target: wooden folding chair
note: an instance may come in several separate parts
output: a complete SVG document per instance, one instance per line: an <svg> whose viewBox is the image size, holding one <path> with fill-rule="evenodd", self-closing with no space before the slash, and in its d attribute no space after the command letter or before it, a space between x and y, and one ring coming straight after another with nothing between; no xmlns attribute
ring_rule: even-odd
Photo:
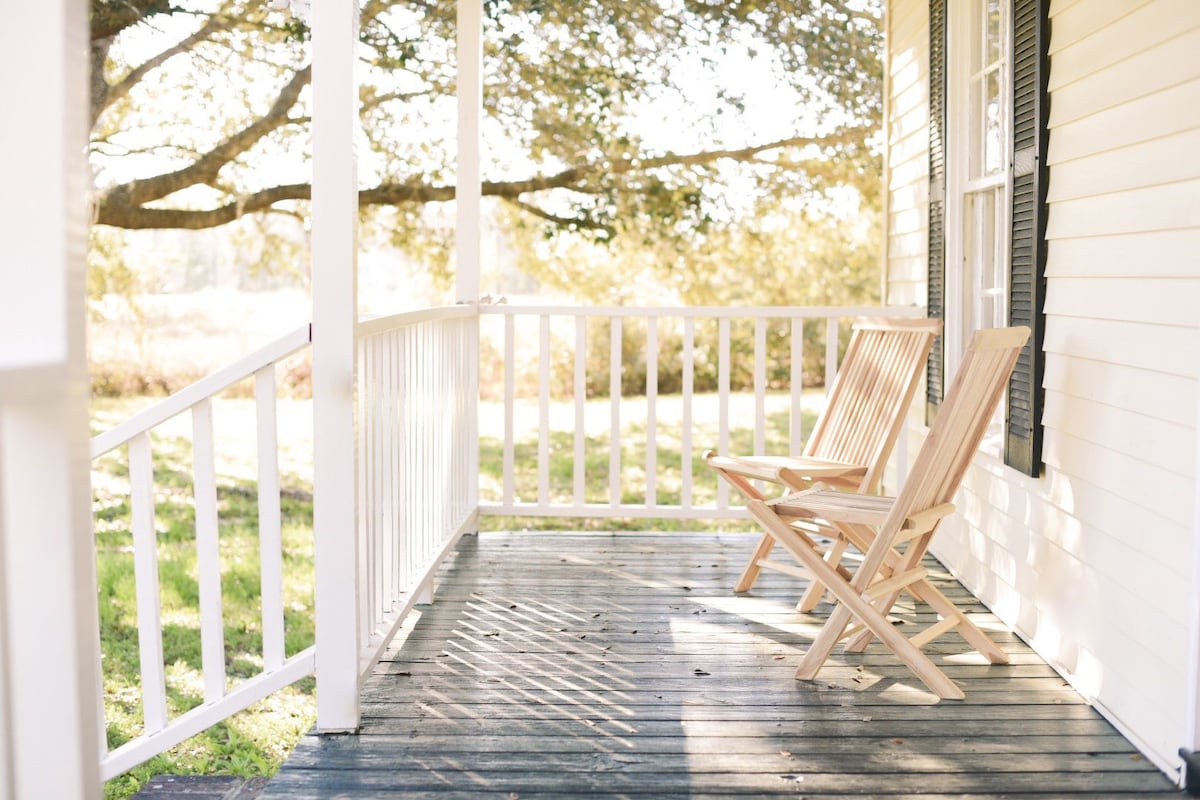
<svg viewBox="0 0 1200 800"><path fill-rule="evenodd" d="M706 463L750 500L766 499L752 481L761 480L795 491L809 488L817 479L829 486L861 493L878 492L885 466L901 430L934 340L941 330L940 319L898 318L857 318L841 367L830 389L827 402L800 456L773 457L769 456L734 457L705 452ZM769 559L775 540L764 534L734 588L739 593L750 589L764 567L796 575L796 566ZM800 600L797 610L808 611L818 604L823 594L822 584L814 580ZM845 547L836 536L827 558L836 566Z"/></svg>
<svg viewBox="0 0 1200 800"><path fill-rule="evenodd" d="M920 650L926 643L954 629L993 663L1007 663L1007 656L961 611L929 582L921 562L941 520L954 510L952 500L1003 395L1007 379L1030 332L1026 326L982 331L976 333L898 497L863 496L833 491L821 485L771 501L751 500L747 507L771 537L784 546L832 593L838 603L800 664L796 679L813 680L838 640L850 635L847 650L860 651L877 635L939 698L963 699L963 692ZM827 562L809 534L795 524L803 520L823 519L864 556L854 572ZM908 639L888 621L886 616L903 591L929 604L941 619Z"/></svg>

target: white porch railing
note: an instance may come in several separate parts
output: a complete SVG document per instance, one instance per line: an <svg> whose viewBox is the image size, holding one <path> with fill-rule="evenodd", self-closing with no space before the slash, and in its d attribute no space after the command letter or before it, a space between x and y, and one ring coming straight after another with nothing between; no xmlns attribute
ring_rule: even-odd
<svg viewBox="0 0 1200 800"><path fill-rule="evenodd" d="M476 514L474 365L471 359L478 331L476 306L462 305L395 315L360 323L357 330L358 386L358 419L360 599L363 650L359 657L362 674L370 670L414 603L432 601L434 570L464 532L474 529Z"/></svg>
<svg viewBox="0 0 1200 800"><path fill-rule="evenodd" d="M501 304L480 307L485 340L497 341L502 360L502 429L481 431L502 440L502 467L498 493L480 503L481 515L725 519L745 516L743 506L731 503L728 486L703 469L706 499L699 501L695 459L707 448L729 453L734 432L752 433L740 452L767 453L768 413L787 414L787 442L775 445L779 452L799 452L804 438L802 413L807 402L815 415L814 398L805 399L804 357L806 325L817 347L824 348L824 386L831 386L839 360L839 335L856 316L920 316L919 308L787 307L694 307L690 308L518 306ZM536 462L523 469L514 456L518 442L517 408L536 404ZM555 485L550 465L553 433L571 437L573 469L570 486ZM645 491L630 499L623 480L622 445L645 445L645 456L632 472L642 472ZM607 487L600 498L587 485L588 454L607 437ZM660 367L666 363L678 371L678 397L671 400L670 436L663 436ZM657 478L662 465L679 471L679 486L664 503ZM740 370L752 396L750 408L734 407L733 372ZM707 360L702 369L714 384L700 403L698 352ZM645 377L628 380L625 371L632 364L644 365ZM537 481L527 480L524 493L517 491L518 477L534 468ZM520 380L522 365L536 367ZM570 354L569 361L555 356L561 349ZM564 421L562 403L571 403ZM589 390L603 399L589 401ZM498 327L485 318L498 316ZM636 426L625 418L637 414Z"/></svg>
<svg viewBox="0 0 1200 800"><path fill-rule="evenodd" d="M371 669L414 604L433 599L433 573L464 532L475 529L479 514L543 516L729 518L742 514L721 483L700 491L693 463L706 447L768 452L768 414L785 413L788 433L775 449L798 450L804 434L801 409L820 398L804 398L804 333L825 353L825 384L836 375L840 334L853 316L918 315L918 309L838 308L580 308L461 304L358 322L355 332L359 653L354 683ZM92 439L92 458L127 447L144 729L139 737L102 756L103 777L117 775L314 671L315 645L287 658L284 648L282 552L276 417L275 365L310 343L311 327L306 326ZM222 612L212 400L220 392L252 375L255 383L263 644L262 672L228 689ZM185 410L191 413L199 606L204 702L172 718L168 711L156 540L152 431ZM493 441L499 438L502 462L498 502L479 502L480 367L500 378L487 392L499 392L502 420L482 432ZM516 408L521 403L536 404L535 456L528 460L536 478L528 497L518 494L518 448L529 444L518 436ZM631 500L622 487L622 444L634 436L645 443L642 494ZM551 478L553 432L566 433L574 469L566 491ZM597 441L607 448L604 498L588 496L586 457ZM670 401L680 417L666 421L660 388L677 379L678 398ZM680 475L678 488L660 485L657 475L672 459ZM480 361L481 335L495 353ZM625 374L631 363L644 372L634 379ZM636 433L626 424L639 408ZM739 379L749 390L732 392Z"/></svg>
<svg viewBox="0 0 1200 800"><path fill-rule="evenodd" d="M309 345L312 329L307 325L188 387L91 440L92 460L127 445L141 681L140 694L144 725L142 734L102 756L101 775L106 780L193 736L276 691L312 673L314 666L313 646L286 658L284 647L284 629L280 489L277 449L275 364ZM212 400L217 394L253 375L257 417L259 545L261 565L262 671L228 689L222 606ZM204 690L204 703L173 718L168 714L155 522L155 487L151 433L156 427L189 410L192 418L193 476L202 667Z"/></svg>

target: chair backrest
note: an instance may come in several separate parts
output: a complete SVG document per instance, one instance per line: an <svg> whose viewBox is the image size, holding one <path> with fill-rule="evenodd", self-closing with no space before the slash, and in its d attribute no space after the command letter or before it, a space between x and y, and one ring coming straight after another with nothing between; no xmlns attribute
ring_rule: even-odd
<svg viewBox="0 0 1200 800"><path fill-rule="evenodd" d="M893 507L889 522L899 522L914 512L951 502L1000 402L1007 382L1022 348L1030 335L1029 327L1016 327L984 330L976 332Z"/></svg>
<svg viewBox="0 0 1200 800"><path fill-rule="evenodd" d="M849 463L867 465L868 470L856 490L872 493L878 489L886 462L897 440L935 338L941 331L941 320L916 318L860 318L855 321L846 353L829 393L827 404L805 446L803 455Z"/></svg>

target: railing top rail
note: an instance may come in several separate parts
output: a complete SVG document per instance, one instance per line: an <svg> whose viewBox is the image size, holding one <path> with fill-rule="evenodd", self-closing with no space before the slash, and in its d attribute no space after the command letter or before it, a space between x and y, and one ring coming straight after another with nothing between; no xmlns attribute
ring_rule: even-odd
<svg viewBox="0 0 1200 800"><path fill-rule="evenodd" d="M394 330L428 321L459 318L467 318L479 315L481 307L473 303L460 304L420 309L363 320L356 325L356 337L363 338Z"/></svg>
<svg viewBox="0 0 1200 800"><path fill-rule="evenodd" d="M723 306L575 306L524 304L497 304L479 306L479 314L504 315L512 314L533 315L604 317L645 317L767 319L822 319L852 317L879 317L883 316L916 317L924 316L925 310L918 306L873 307L863 306L757 306L745 307Z"/></svg>
<svg viewBox="0 0 1200 800"><path fill-rule="evenodd" d="M258 371L306 347L311 341L311 323L305 325L235 362L193 383L109 430L94 436L91 441L91 458L94 459L149 430Z"/></svg>

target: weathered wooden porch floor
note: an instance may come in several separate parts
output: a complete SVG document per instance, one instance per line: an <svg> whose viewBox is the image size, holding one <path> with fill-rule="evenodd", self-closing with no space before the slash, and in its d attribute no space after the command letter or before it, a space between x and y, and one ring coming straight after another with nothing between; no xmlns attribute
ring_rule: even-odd
<svg viewBox="0 0 1200 800"><path fill-rule="evenodd" d="M815 683L794 681L793 670L830 606L807 618L792 611L801 582L775 573L764 576L751 594L735 597L730 589L756 537L749 534L487 534L466 538L443 572L434 605L424 610L404 642L394 648L364 688L362 733L354 736L307 736L265 792L266 798L554 798L583 797L698 798L728 796L1048 797L1177 795L1172 784L1026 647L934 563L938 584L961 606L971 608L1013 659L1009 666L991 667L954 634L933 645L932 656L967 692L966 702L939 702L877 643L862 657L839 653ZM920 610L908 605L897 611L898 624L913 625Z"/></svg>

